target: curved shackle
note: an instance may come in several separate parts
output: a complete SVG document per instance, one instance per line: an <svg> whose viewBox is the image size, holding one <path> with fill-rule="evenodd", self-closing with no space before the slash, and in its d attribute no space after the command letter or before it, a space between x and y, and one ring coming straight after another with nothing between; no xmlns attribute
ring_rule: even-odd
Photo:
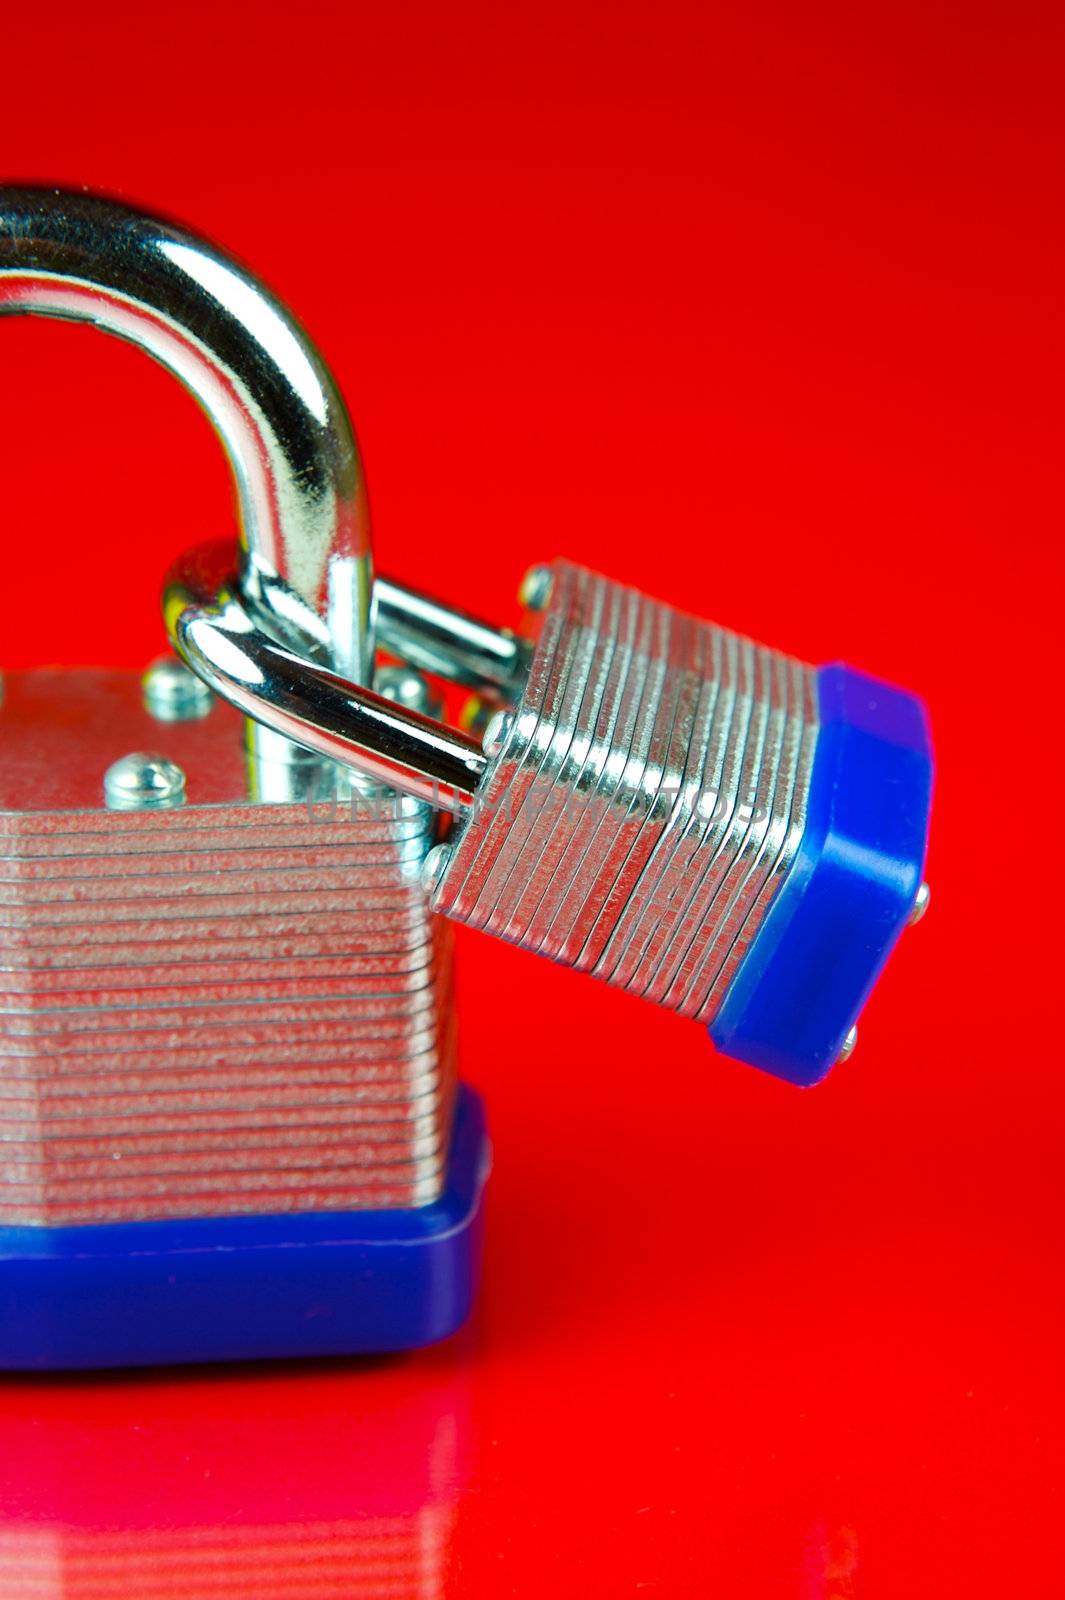
<svg viewBox="0 0 1065 1600"><path fill-rule="evenodd" d="M168 631L180 654L200 678L252 720L317 755L328 758L366 777L458 815L473 807L487 761L479 743L464 732L409 709L277 645L255 626L240 596L229 542L213 542L184 553L164 582L163 607Z"/></svg>
<svg viewBox="0 0 1065 1600"><path fill-rule="evenodd" d="M323 360L290 314L252 275L215 247L181 227L98 196L52 188L0 187L0 315L26 313L86 322L134 343L172 372L200 402L224 445L236 482L243 554L240 591L257 622L276 638L360 683L368 680L373 664L371 527L362 469L346 406Z"/></svg>
<svg viewBox="0 0 1065 1600"><path fill-rule="evenodd" d="M500 698L512 691L528 666L528 642L384 579L373 593L370 521L360 458L344 402L327 368L297 323L257 280L222 252L183 228L97 196L54 189L0 187L0 314L33 314L85 322L136 344L178 377L200 403L222 440L236 480L243 554L239 574L229 543L194 550L176 564L164 588L164 615L175 646L198 675L263 729L441 808L459 813L471 806L486 762L477 740L372 693L375 612L385 644L413 664Z"/></svg>

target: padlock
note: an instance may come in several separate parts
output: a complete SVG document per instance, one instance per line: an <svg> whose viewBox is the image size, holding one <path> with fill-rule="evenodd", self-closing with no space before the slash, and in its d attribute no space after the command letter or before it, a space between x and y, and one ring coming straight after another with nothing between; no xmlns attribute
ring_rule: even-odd
<svg viewBox="0 0 1065 1600"><path fill-rule="evenodd" d="M321 753L454 813L456 828L425 865L434 910L626 988L707 1025L721 1051L800 1085L811 1085L854 1049L858 1016L894 944L929 903L923 878L932 782L932 753L926 713L917 697L839 664L818 670L566 562L532 570L523 588L532 639L502 631L391 584L379 583L378 618L381 641L421 666L491 694L501 704L482 740L393 706L263 638L223 553L198 551L180 560L168 580L165 603L171 636L197 674L254 718Z"/></svg>
<svg viewBox="0 0 1065 1600"><path fill-rule="evenodd" d="M457 1083L451 928L430 912L418 878L437 823L428 804L370 786L224 706L174 657L147 672L53 669L7 674L0 711L0 1367L57 1367L355 1352L414 1346L446 1335L466 1317L475 1282L487 1144L480 1100ZM232 260L183 229L86 194L0 189L0 313L33 313L88 322L133 342L171 370L201 402L222 440L236 478L250 602L281 638L356 678L372 674L370 529L361 469L347 413L325 365L286 310ZM429 707L427 685L403 667L377 681L400 704Z"/></svg>

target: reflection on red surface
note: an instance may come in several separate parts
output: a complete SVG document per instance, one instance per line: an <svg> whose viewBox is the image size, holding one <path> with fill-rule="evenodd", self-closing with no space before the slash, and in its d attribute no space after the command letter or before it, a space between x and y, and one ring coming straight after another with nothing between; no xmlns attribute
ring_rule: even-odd
<svg viewBox="0 0 1065 1600"><path fill-rule="evenodd" d="M184 1600L211 1595L277 1595L293 1600L359 1596L369 1600L426 1600L441 1592L439 1585L447 1533L447 1514L430 1506L407 1518L368 1518L349 1523L295 1525L291 1527L195 1528L171 1530L88 1530L46 1525L9 1527L0 1532L0 1575L7 1600L111 1600L126 1595L151 1600Z"/></svg>
<svg viewBox="0 0 1065 1600"><path fill-rule="evenodd" d="M0 1390L0 1596L5 1600L183 1600L211 1596L283 1596L285 1600L387 1600L429 1600L441 1594L451 1547L467 1429L466 1381L457 1372L427 1373L424 1384L388 1363L321 1370L281 1369L147 1379L11 1383Z"/></svg>
<svg viewBox="0 0 1065 1600"><path fill-rule="evenodd" d="M495 1153L479 1323L450 1353L321 1374L0 1389L0 1485L8 1526L42 1524L42 1438L53 1430L52 1472L82 1452L79 1527L127 1527L297 1529L443 1507L447 1600L1029 1600L1060 1592L1065 1436L1061 1342L1065 1322L1060 827L1063 526L1061 444L1065 8L1032 0L987 0L978 6L729 0L353 5L347 0L242 5L98 6L6 6L3 159L8 172L108 187L213 231L287 298L336 366L365 448L382 569L512 625L523 564L561 553L816 662L844 658L927 695L939 754L927 919L904 940L862 1018L859 1051L821 1089L805 1094L715 1057L699 1027L472 931L458 929L463 1073L487 1094ZM99 658L140 666L161 648L157 582L181 548L230 525L222 453L195 408L166 375L116 342L42 323L0 327L0 515L5 531L1 666ZM422 1486L397 1506L366 1503L360 1428L387 1451L385 1419L455 1381L448 1362L470 1370L469 1480L456 1505L415 1459ZM176 1447L137 1455L164 1420Z"/></svg>
<svg viewBox="0 0 1065 1600"><path fill-rule="evenodd" d="M831 1528L819 1520L811 1528L800 1566L799 1600L848 1600L855 1592L859 1566L858 1538L854 1528L842 1525Z"/></svg>

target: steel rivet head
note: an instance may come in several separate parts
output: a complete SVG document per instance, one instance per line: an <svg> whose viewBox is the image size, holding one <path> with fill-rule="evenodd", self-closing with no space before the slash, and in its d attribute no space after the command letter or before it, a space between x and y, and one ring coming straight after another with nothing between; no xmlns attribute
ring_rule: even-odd
<svg viewBox="0 0 1065 1600"><path fill-rule="evenodd" d="M855 1024L850 1029L845 1037L836 1064L841 1064L849 1059L853 1054L858 1041L858 1029Z"/></svg>
<svg viewBox="0 0 1065 1600"><path fill-rule="evenodd" d="M492 714L485 726L482 738L482 747L484 754L490 758L494 758L500 754L514 724L514 712L502 710Z"/></svg>
<svg viewBox="0 0 1065 1600"><path fill-rule="evenodd" d="M909 919L909 926L914 926L922 920L929 907L931 895L928 883L922 882L918 889Z"/></svg>
<svg viewBox="0 0 1065 1600"><path fill-rule="evenodd" d="M452 852L451 846L447 844L437 844L426 854L421 869L421 884L425 893L431 896L441 881L450 861Z"/></svg>
<svg viewBox="0 0 1065 1600"><path fill-rule="evenodd" d="M172 655L161 657L150 665L142 679L143 701L146 709L159 720L165 722L176 722L201 719L209 713L213 705L214 697L210 688L181 661Z"/></svg>
<svg viewBox="0 0 1065 1600"><path fill-rule="evenodd" d="M373 686L377 693L409 709L425 713L429 710L431 697L428 683L419 673L406 666L378 667L375 676Z"/></svg>
<svg viewBox="0 0 1065 1600"><path fill-rule="evenodd" d="M133 752L121 758L108 768L104 777L104 793L107 807L116 810L170 809L184 804L186 780L183 770L165 757L153 753Z"/></svg>
<svg viewBox="0 0 1065 1600"><path fill-rule="evenodd" d="M519 603L531 610L543 610L549 602L553 581L553 575L549 567L541 565L532 568L526 573L519 590Z"/></svg>

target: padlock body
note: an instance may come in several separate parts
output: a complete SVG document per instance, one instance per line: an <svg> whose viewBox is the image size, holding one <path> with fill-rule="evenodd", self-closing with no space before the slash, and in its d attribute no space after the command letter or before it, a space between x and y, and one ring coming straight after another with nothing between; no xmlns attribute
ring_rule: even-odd
<svg viewBox="0 0 1065 1600"><path fill-rule="evenodd" d="M43 1366L395 1347L441 1336L468 1307L485 1140L477 1109L466 1111L464 1199L456 1199L456 1055L450 928L430 913L417 876L435 826L428 807L390 794L306 786L305 776L263 771L248 755L242 718L219 702L200 720L162 723L145 708L137 673L51 669L5 675L0 728L0 1297L0 1364L30 1365L35 1327ZM186 774L184 802L169 808L114 810L104 803L104 772L128 751L160 750ZM271 1263L272 1311L258 1313L258 1335L237 1308L207 1327L207 1303ZM121 1309L124 1292L141 1306L159 1298L145 1281L173 1253L168 1290L160 1280L168 1331ZM305 1324L314 1282L332 1284L317 1334ZM218 1258L208 1275L189 1273L190 1251ZM64 1316L64 1282L82 1311Z"/></svg>
<svg viewBox="0 0 1065 1600"><path fill-rule="evenodd" d="M814 1082L830 1067L914 901L924 856L932 764L923 712L914 699L850 673L851 695L838 695L837 669L817 669L565 562L557 562L521 698L435 887L434 908L715 1027L742 979L746 999L719 1040L731 1053L800 1083ZM778 903L802 932L801 982L788 960L769 973L767 940L780 949L783 935ZM857 716L862 737L839 739ZM840 875L826 869L836 855L846 858ZM861 892L871 871L876 892Z"/></svg>

